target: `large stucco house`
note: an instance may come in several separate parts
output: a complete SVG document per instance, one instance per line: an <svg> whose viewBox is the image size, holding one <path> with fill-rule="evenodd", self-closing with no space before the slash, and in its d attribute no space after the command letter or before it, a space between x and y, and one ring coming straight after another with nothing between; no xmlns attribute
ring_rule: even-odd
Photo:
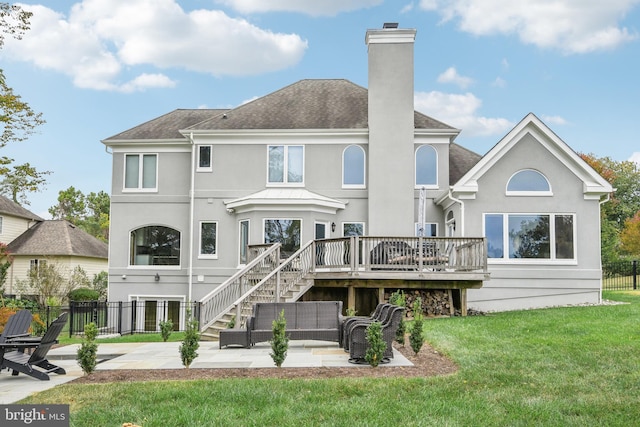
<svg viewBox="0 0 640 427"><path fill-rule="evenodd" d="M526 116L483 157L455 143L459 130L414 110L414 78L413 59L416 30L389 25L366 32L369 78L367 89L345 80L303 80L238 107L226 110L177 110L103 140L113 156L109 273L109 300L142 301L147 308L161 301L201 301L208 313L200 318L206 323L237 307L245 291L277 269L275 292L297 271L304 286L286 298L342 298L346 305L364 312L390 288L453 289L456 305L483 310L505 310L600 301L601 293L599 229L600 205L613 189L533 113ZM280 260L258 274L255 268L238 280L270 243L280 242ZM233 296L225 296L225 289L235 289Z"/></svg>
<svg viewBox="0 0 640 427"><path fill-rule="evenodd" d="M108 270L108 245L94 237L65 220L46 220L28 210L4 196L0 196L0 243L5 244L13 262L7 273L3 289L5 294L20 296L34 296L37 291L24 286L19 286L21 282L26 283L31 269L37 268L45 263L54 263L57 267L57 271L64 277L68 279L76 267L81 267L91 280L95 275Z"/></svg>

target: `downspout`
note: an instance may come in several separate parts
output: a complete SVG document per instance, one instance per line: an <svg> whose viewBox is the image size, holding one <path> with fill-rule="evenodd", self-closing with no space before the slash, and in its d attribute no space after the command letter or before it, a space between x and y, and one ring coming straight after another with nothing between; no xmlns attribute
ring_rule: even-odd
<svg viewBox="0 0 640 427"><path fill-rule="evenodd" d="M599 303L601 303L603 298L602 297L602 291L603 287L602 278L603 274L602 269L602 246L601 248L602 242L601 235L602 231L601 226L601 212L603 204L610 201L610 197L611 193L607 193L604 199L599 201L599 220L598 224L600 240L600 252L599 265L601 281L600 284Z"/></svg>
<svg viewBox="0 0 640 427"><path fill-rule="evenodd" d="M194 231L194 202L195 194L194 196L195 178L195 146L193 138L193 133L190 133L190 140L192 147L191 165L190 190L190 204L189 227L189 236L190 242L189 253L188 276L188 302L192 302L193 273L193 253L194 239L193 235Z"/></svg>
<svg viewBox="0 0 640 427"><path fill-rule="evenodd" d="M451 187L448 192L448 196L452 201L460 204L460 217L461 215L460 222L461 222L460 227L460 235L461 237L465 237L465 226L464 228L465 220L465 210L464 208L465 206L463 201L459 199L453 197Z"/></svg>

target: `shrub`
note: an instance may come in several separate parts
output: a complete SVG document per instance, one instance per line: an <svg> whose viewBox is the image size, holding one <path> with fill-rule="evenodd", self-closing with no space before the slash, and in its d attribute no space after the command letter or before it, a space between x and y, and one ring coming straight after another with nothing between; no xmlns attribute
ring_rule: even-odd
<svg viewBox="0 0 640 427"><path fill-rule="evenodd" d="M0 333L3 331L6 324L9 318L10 317L18 311L18 310L12 307L0 307Z"/></svg>
<svg viewBox="0 0 640 427"><path fill-rule="evenodd" d="M94 371L97 363L97 352L98 346L95 341L98 331L95 323L92 322L85 325L84 332L84 336L81 345L78 350L77 353L78 362L84 373L89 374Z"/></svg>
<svg viewBox="0 0 640 427"><path fill-rule="evenodd" d="M160 321L159 324L161 335L163 342L167 342L171 333L173 330L173 323L171 319L169 319L165 321Z"/></svg>
<svg viewBox="0 0 640 427"><path fill-rule="evenodd" d="M31 326L31 332L36 335L40 336L44 334L46 331L46 326L45 322L41 319L39 314L37 313L33 314Z"/></svg>
<svg viewBox="0 0 640 427"><path fill-rule="evenodd" d="M187 316L186 329L182 343L179 348L182 362L184 366L188 369L193 361L198 355L197 350L199 347L199 336L198 321L192 317L190 310L187 310Z"/></svg>
<svg viewBox="0 0 640 427"><path fill-rule="evenodd" d="M270 355L277 367L281 367L287 355L289 338L286 335L286 319L284 315L284 310L282 310L277 319L272 322L273 339L270 341L272 352Z"/></svg>
<svg viewBox="0 0 640 427"><path fill-rule="evenodd" d="M94 301L98 300L99 296L99 292L93 289L84 287L82 288L78 288L73 290L69 292L68 297L70 301Z"/></svg>
<svg viewBox="0 0 640 427"><path fill-rule="evenodd" d="M227 325L228 330L229 329L233 329L235 327L236 321L236 316L234 315L231 319Z"/></svg>
<svg viewBox="0 0 640 427"><path fill-rule="evenodd" d="M392 304L406 309L406 298L404 292L401 290L397 290L391 294L389 301ZM406 324L404 320L404 313L401 318L396 332L395 341L403 346L405 342Z"/></svg>
<svg viewBox="0 0 640 427"><path fill-rule="evenodd" d="M424 342L423 334L422 336L423 328L422 301L419 296L414 302L413 306L414 316L414 320L409 339L411 347L415 354L418 354Z"/></svg>
<svg viewBox="0 0 640 427"><path fill-rule="evenodd" d="M365 360L373 367L377 367L382 362L387 345L383 338L381 324L379 321L375 321L366 328L366 338L368 345L365 355Z"/></svg>

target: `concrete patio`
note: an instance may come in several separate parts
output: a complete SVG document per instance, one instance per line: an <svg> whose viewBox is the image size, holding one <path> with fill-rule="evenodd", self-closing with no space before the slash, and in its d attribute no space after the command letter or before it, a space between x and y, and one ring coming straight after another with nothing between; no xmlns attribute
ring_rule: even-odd
<svg viewBox="0 0 640 427"><path fill-rule="evenodd" d="M178 349L181 342L127 343L110 344L98 342L98 364L95 370L142 369L183 369ZM3 370L0 374L0 404L14 403L34 393L41 392L73 380L84 375L75 358L79 344L52 349L49 353L49 359L55 364L64 368L68 374L64 375L50 374L50 381L41 381L23 374L13 377L9 371ZM191 369L254 368L276 368L269 354L271 350L269 343L261 343L250 349L242 348L218 348L218 342L208 342L202 341L198 350L199 355L191 365ZM286 359L282 366L286 368L325 367L351 367L355 369L369 368L368 365L360 365L349 363L347 353L335 343L318 341L291 341ZM394 350L394 357L389 364L380 365L381 368L399 366L414 366L403 355Z"/></svg>

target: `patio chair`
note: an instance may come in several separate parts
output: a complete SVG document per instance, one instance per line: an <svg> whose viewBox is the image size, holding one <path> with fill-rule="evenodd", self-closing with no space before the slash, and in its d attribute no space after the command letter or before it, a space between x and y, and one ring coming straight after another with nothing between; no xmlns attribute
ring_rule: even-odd
<svg viewBox="0 0 640 427"><path fill-rule="evenodd" d="M0 369L6 367L13 371L12 375L17 375L21 372L40 380L49 380L48 374L52 372L60 375L67 374L64 369L49 362L46 357L51 347L55 344L67 321L68 312L60 315L49 327L39 343L19 342L11 342L0 344L0 348L29 349L33 349L32 354L26 354L21 351L16 351L3 354L3 357L0 363Z"/></svg>
<svg viewBox="0 0 640 427"><path fill-rule="evenodd" d="M369 344L366 339L366 333L368 324L357 324L351 329L349 340L350 340L349 349L350 356L349 363L366 363L365 358ZM393 358L393 342L401 319L404 313L404 308L394 305L387 320L381 324L383 339L387 344L382 363L388 363L389 359Z"/></svg>
<svg viewBox="0 0 640 427"><path fill-rule="evenodd" d="M344 332L343 343L343 347L346 352L349 352L350 345L351 341L350 337L351 333L357 325L363 325L367 326L375 321L385 323L389 318L395 306L386 302L377 314L367 319L368 318L353 321L349 324Z"/></svg>
<svg viewBox="0 0 640 427"><path fill-rule="evenodd" d="M345 318L342 325L342 339L341 346L348 349L348 344L346 344L346 337L348 333L349 328L356 322L363 321L368 322L372 322L380 317L384 307L391 304L385 303L378 303L373 313L369 316L350 316Z"/></svg>
<svg viewBox="0 0 640 427"><path fill-rule="evenodd" d="M1 334L0 335L0 344L10 341L17 338L21 338L29 336L28 331L31 325L32 319L31 311L23 309L18 311L9 317Z"/></svg>

